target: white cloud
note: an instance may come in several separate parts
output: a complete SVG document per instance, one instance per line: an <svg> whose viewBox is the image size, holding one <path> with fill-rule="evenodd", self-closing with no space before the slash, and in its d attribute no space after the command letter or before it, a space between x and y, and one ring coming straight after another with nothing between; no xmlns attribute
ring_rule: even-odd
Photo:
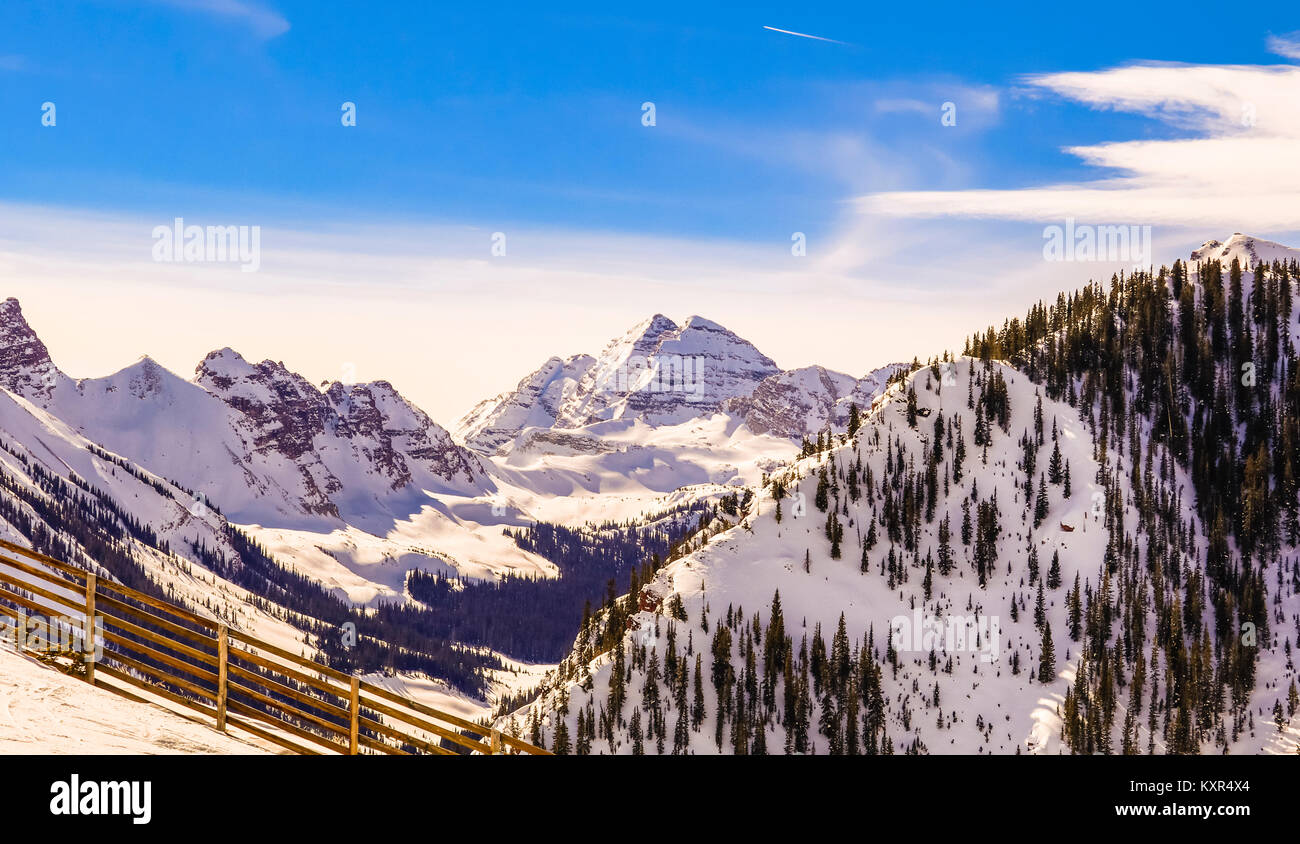
<svg viewBox="0 0 1300 844"><path fill-rule="evenodd" d="M1284 56L1288 58L1300 60L1300 31L1279 35L1270 35L1267 41L1268 49L1275 54Z"/></svg>
<svg viewBox="0 0 1300 844"><path fill-rule="evenodd" d="M1082 182L1002 190L910 191L875 193L855 200L859 212L908 217L973 217L1009 220L1056 220L1068 216L1092 221L1194 226L1265 233L1300 229L1300 168L1295 165L1300 142L1300 66L1218 66L1144 63L1101 71L1046 74L1025 79L1033 92L1054 94L1095 108L1138 114L1172 125L1189 136L1177 139L1140 140L1071 147L1066 150L1090 165L1112 171L1115 175Z"/></svg>

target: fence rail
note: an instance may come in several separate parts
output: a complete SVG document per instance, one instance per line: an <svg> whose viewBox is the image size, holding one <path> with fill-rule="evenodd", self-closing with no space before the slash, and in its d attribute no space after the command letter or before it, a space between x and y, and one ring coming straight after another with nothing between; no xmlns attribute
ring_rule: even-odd
<svg viewBox="0 0 1300 844"><path fill-rule="evenodd" d="M426 705L198 615L178 605L102 578L51 557L0 539L0 614L10 618L20 652L28 649L30 613L35 613L49 646L38 649L49 662L95 686L147 703L146 693L200 714L222 732L240 731L295 753L462 755L468 753L549 755L547 751L490 728Z"/></svg>

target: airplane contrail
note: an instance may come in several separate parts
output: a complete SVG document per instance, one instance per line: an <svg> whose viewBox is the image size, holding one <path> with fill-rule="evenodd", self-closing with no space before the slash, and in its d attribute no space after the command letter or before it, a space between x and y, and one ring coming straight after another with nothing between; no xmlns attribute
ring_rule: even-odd
<svg viewBox="0 0 1300 844"><path fill-rule="evenodd" d="M763 25L764 29L780 33L817 40L849 46L846 42L841 41L820 36L791 31L769 26Z"/></svg>

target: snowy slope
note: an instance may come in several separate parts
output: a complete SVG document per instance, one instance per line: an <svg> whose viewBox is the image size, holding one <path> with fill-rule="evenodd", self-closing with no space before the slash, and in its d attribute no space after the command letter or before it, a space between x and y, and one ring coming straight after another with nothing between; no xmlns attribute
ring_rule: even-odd
<svg viewBox="0 0 1300 844"><path fill-rule="evenodd" d="M254 743L239 740L160 706L132 701L63 674L15 652L8 644L0 648L0 755L23 754L60 755L111 754L256 754L270 752Z"/></svg>
<svg viewBox="0 0 1300 844"><path fill-rule="evenodd" d="M796 445L785 438L753 433L735 418L725 414L714 414L675 425L652 426L641 420L619 420L571 430L529 429L491 459L502 497L530 518L567 523L633 518L694 497L710 497L735 486L757 483L763 475L797 454Z"/></svg>
<svg viewBox="0 0 1300 844"><path fill-rule="evenodd" d="M329 507L324 498L311 496L294 464L285 456L255 452L253 433L238 412L197 385L184 380L147 358L107 377L63 382L43 404L56 416L73 425L89 439L144 466L162 476L178 480L214 502L235 519L254 517L270 520L306 518L308 512Z"/></svg>
<svg viewBox="0 0 1300 844"><path fill-rule="evenodd" d="M223 618L233 627L286 648L301 650L304 633L257 607L254 595L200 566L191 546L198 543L233 560L239 556L223 535L224 517L180 488L119 458L107 459L91 443L63 422L39 407L4 390L0 393L0 467L12 487L44 501L65 497L66 490L50 492L35 472L76 480L80 488L96 490L104 501L153 531L158 545L151 545L131 535L124 540L127 550L151 580L193 611L210 618ZM0 495L45 533L58 533L58 525L49 525L31 505L18 499L13 492L5 488ZM0 537L30 547L32 529L6 519L0 519ZM95 570L103 577L111 576L95 558L78 547L68 562ZM171 553L159 550L165 543Z"/></svg>

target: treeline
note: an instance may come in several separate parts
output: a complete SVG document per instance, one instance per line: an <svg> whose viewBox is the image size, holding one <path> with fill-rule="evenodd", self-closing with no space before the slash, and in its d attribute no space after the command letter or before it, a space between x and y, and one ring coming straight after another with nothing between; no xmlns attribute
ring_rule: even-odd
<svg viewBox="0 0 1300 844"><path fill-rule="evenodd" d="M190 547L203 566L258 596L255 605L274 613L277 607L289 611L275 614L309 634L321 662L342 671L422 672L445 680L466 692L481 694L487 690L485 670L503 667L496 657L461 645L445 633L443 620L427 609L387 603L365 611L354 607L312 579L286 568L265 552L261 545L237 528L223 522L223 535L237 554L232 558L199 542Z"/></svg>
<svg viewBox="0 0 1300 844"><path fill-rule="evenodd" d="M698 517L710 517L715 506L701 500L674 509L647 526L605 524L578 529L543 522L507 532L519 546L556 564L560 575L555 578L505 576L495 581L481 581L413 570L407 579L408 594L434 612L434 629L449 639L492 648L525 661L557 662L569 652L583 619L591 614L592 604L619 594L618 586L627 583L628 574L649 561L657 568L683 539L698 528ZM733 494L729 505L734 514L736 502Z"/></svg>

